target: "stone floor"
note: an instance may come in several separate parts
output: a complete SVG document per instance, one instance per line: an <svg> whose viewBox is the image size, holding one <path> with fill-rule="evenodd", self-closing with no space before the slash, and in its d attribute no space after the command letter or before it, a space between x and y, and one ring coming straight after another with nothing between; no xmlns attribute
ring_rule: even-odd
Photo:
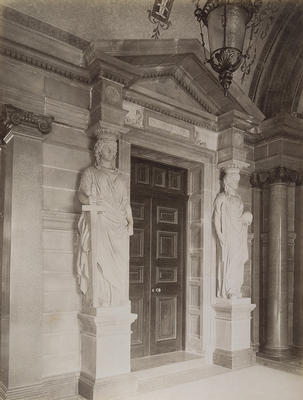
<svg viewBox="0 0 303 400"><path fill-rule="evenodd" d="M132 374L138 381L137 394L129 397L124 395L114 398L121 400L185 400L189 399L210 400L253 400L258 399L271 400L298 400L303 398L303 370L296 365L291 368L283 366L281 371L281 363L271 365L267 359L263 365L258 364L245 369L233 370L214 365L207 365L202 358L194 354L183 352L175 352L132 360ZM262 362L262 359L258 358L258 362Z"/></svg>
<svg viewBox="0 0 303 400"><path fill-rule="evenodd" d="M225 370L225 373L216 374L215 376L209 376L197 381L180 384L164 389L152 391L129 398L131 400L186 400L190 399L209 400L264 400L302 400L303 396L303 377L301 376L259 365L256 365L251 367L239 370Z"/></svg>

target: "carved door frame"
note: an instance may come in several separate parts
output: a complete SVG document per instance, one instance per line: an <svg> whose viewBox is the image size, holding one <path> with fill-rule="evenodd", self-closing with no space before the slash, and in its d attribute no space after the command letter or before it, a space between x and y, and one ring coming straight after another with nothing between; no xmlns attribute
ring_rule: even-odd
<svg viewBox="0 0 303 400"><path fill-rule="evenodd" d="M218 188L218 180L215 153L187 142L168 139L153 133L134 129L129 131L119 142L119 168L130 180L130 166L131 156L135 156L186 168L188 172L188 188L187 193L189 197L187 210L186 227L186 272L185 281L186 291L186 304L185 317L186 321L185 336L185 350L201 353L205 358L210 363L215 346L214 339L214 316L212 308L215 299L216 283L216 253L215 238L213 234L212 219L213 202Z"/></svg>

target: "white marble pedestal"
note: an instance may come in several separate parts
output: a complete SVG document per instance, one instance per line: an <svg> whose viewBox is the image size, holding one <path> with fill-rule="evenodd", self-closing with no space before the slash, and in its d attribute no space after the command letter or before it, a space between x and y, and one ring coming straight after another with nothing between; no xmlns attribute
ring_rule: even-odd
<svg viewBox="0 0 303 400"><path fill-rule="evenodd" d="M130 345L131 325L136 318L136 314L130 313L130 305L120 307L107 307L95 309L95 315L81 313L79 315L81 335L81 372L79 382L79 394L89 400L102 400L124 394L128 392L131 394L136 390L136 382L131 382L130 369Z"/></svg>
<svg viewBox="0 0 303 400"><path fill-rule="evenodd" d="M255 354L251 347L251 337L250 333L251 313L255 307L250 298L230 299L223 299L217 298L214 308L216 313L216 348L213 357L214 364L233 369L249 366L255 362Z"/></svg>

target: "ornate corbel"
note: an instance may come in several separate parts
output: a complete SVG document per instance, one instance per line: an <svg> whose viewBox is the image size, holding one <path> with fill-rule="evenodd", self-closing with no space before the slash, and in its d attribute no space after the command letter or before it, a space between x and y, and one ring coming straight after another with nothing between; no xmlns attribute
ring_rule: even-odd
<svg viewBox="0 0 303 400"><path fill-rule="evenodd" d="M33 113L33 112L23 110L9 104L4 104L2 108L0 116L0 124L1 140L3 140L13 127L21 124L36 128L41 134L45 135L50 132L52 127L52 123L54 119L52 116L47 116Z"/></svg>

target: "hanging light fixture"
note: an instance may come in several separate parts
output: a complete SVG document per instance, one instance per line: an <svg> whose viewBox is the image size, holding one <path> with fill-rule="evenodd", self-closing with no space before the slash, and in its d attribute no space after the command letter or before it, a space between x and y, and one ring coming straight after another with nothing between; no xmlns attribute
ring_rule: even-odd
<svg viewBox="0 0 303 400"><path fill-rule="evenodd" d="M200 25L200 29L202 44L204 51L206 61L210 63L212 67L219 75L219 81L223 87L225 96L232 81L233 73L240 67L243 57L243 48L247 26L253 15L262 4L260 0L255 1L254 6L251 0L207 0L203 9L199 7L199 0L196 4L195 16ZM203 34L203 25L207 27L210 53L210 58L207 59Z"/></svg>

